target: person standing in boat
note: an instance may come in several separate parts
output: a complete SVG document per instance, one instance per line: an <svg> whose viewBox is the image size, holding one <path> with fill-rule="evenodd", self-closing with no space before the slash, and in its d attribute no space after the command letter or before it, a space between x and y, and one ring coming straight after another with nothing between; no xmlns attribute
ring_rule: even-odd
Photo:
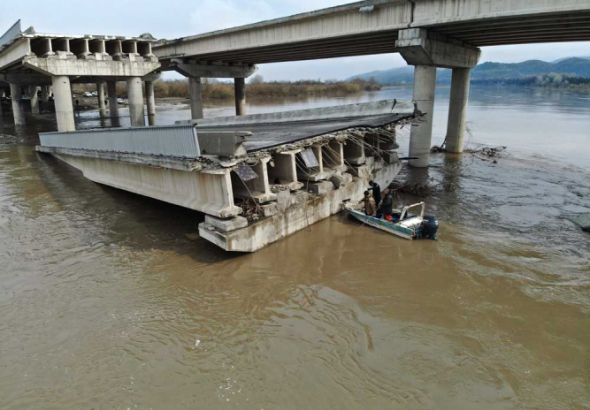
<svg viewBox="0 0 590 410"><path fill-rule="evenodd" d="M371 216L375 216L376 212L376 206L375 201L371 195L369 191L365 191L364 194L364 198L359 201L359 205L363 204L363 209L366 215Z"/></svg>
<svg viewBox="0 0 590 410"><path fill-rule="evenodd" d="M393 191L389 189L385 189L383 193L385 194L380 206L380 210L383 215L383 219L384 219L388 221L392 221L393 205Z"/></svg>
<svg viewBox="0 0 590 410"><path fill-rule="evenodd" d="M371 188L370 188L372 192L373 198L377 207L379 207L381 200L381 189L379 185L372 180L368 182Z"/></svg>

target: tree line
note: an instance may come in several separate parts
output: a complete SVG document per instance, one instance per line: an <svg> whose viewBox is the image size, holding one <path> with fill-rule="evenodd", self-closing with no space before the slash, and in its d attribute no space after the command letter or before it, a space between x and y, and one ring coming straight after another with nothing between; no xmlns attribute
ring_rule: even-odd
<svg viewBox="0 0 590 410"><path fill-rule="evenodd" d="M349 95L366 91L378 91L383 87L373 78L368 80L356 79L350 82L330 80L325 81L315 80L304 80L292 82L281 81L265 82L262 76L256 75L246 85L246 94L248 98L270 98L303 97L318 95L339 96ZM156 98L190 98L189 84L188 79L161 79L154 82L154 91ZM204 99L213 100L228 100L234 98L234 87L233 82L224 82L208 79L202 79L202 90ZM74 86L74 91L79 93L95 90L95 86L90 84L80 84ZM127 98L127 90L126 83L120 81L117 85L117 97Z"/></svg>

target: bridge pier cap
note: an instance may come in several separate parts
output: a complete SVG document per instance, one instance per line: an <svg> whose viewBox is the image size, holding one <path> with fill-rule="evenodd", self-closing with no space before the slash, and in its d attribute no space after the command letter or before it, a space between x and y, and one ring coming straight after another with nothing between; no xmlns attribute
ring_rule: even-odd
<svg viewBox="0 0 590 410"><path fill-rule="evenodd" d="M481 50L461 42L449 39L442 35L429 32L425 29L417 28L413 28L400 31L396 44L396 48L409 65L413 65L434 66L442 68L472 68L477 65L481 56Z"/></svg>

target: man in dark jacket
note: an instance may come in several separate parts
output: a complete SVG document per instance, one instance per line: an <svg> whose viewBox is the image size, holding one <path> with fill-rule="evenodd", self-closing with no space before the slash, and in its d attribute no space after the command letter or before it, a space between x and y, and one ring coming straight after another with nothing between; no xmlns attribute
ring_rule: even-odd
<svg viewBox="0 0 590 410"><path fill-rule="evenodd" d="M371 187L372 194L376 205L378 208L381 200L381 189L379 185L372 180L368 182Z"/></svg>
<svg viewBox="0 0 590 410"><path fill-rule="evenodd" d="M381 211L383 214L383 219L390 221L392 220L393 206L393 191L386 189L384 192L385 195L382 201L381 206Z"/></svg>

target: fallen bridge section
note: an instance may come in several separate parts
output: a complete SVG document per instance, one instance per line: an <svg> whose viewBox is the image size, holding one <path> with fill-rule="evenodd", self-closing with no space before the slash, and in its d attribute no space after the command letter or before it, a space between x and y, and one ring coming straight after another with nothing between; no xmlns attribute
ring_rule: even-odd
<svg viewBox="0 0 590 410"><path fill-rule="evenodd" d="M208 214L200 229L201 236L228 251L252 252L339 211L343 201L360 199L370 179L374 179L383 186L388 185L402 168L396 153L395 127L401 123L411 121L414 117L410 104L388 100L326 109L308 110L250 116L221 118L161 127L139 127L40 134L39 152L51 154L80 170L92 181L181 206Z"/></svg>

